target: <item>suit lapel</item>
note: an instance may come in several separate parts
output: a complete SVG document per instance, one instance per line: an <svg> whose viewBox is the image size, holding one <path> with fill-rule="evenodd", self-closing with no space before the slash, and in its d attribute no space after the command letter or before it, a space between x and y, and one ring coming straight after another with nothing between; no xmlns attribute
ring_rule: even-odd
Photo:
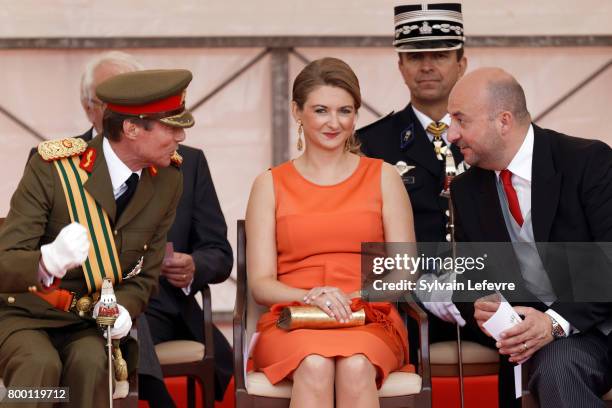
<svg viewBox="0 0 612 408"><path fill-rule="evenodd" d="M106 211L109 216L110 220L114 223L116 207L110 176L103 152L102 145L103 135L97 135L88 145L97 151L97 156L93 167L88 179L84 184L84 187L91 195Z"/></svg>
<svg viewBox="0 0 612 408"><path fill-rule="evenodd" d="M128 223L149 203L153 196L154 190L152 177L147 169L143 169L137 187L136 191L118 220L117 219L116 228L119 229Z"/></svg>
<svg viewBox="0 0 612 408"><path fill-rule="evenodd" d="M484 238L483 242L510 242L510 237L507 230L500 203L496 185L496 177L493 171L484 170L476 167L474 170L478 171L480 188L480 199L476 204L479 208L479 221L481 225L481 230Z"/></svg>
<svg viewBox="0 0 612 408"><path fill-rule="evenodd" d="M414 137L414 144L405 150L404 154L409 157L412 161L416 162L433 174L433 175L440 178L442 171L442 166L440 161L436 158L433 145L429 140L426 133L413 110L410 103L398 116L399 122L404 125L396 126L396 128L402 128L401 132L404 132L406 123L410 123L413 125ZM400 143L401 134L397 134L397 143Z"/></svg>
<svg viewBox="0 0 612 408"><path fill-rule="evenodd" d="M532 164L531 211L534 236L536 242L545 242L549 241L551 227L556 214L559 199L561 184L561 174L556 172L553 162L550 143L550 137L540 128L534 125L534 146Z"/></svg>

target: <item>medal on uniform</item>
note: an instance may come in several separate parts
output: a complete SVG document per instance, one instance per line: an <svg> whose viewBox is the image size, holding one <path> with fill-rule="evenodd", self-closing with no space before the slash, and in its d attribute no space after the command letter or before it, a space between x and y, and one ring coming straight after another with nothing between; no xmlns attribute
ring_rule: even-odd
<svg viewBox="0 0 612 408"><path fill-rule="evenodd" d="M398 172L400 176L402 176L406 173L415 168L415 166L409 165L407 165L407 163L403 161L398 161L394 166L395 168Z"/></svg>
<svg viewBox="0 0 612 408"><path fill-rule="evenodd" d="M444 160L444 159L446 155L446 151L448 148L447 146L443 146L443 142L444 143L442 139L438 139L440 140L435 140L433 141L435 154L438 160Z"/></svg>
<svg viewBox="0 0 612 408"><path fill-rule="evenodd" d="M137 275L141 272L143 264L144 257L142 256L141 256L134 267L132 269L128 274L123 277L124 280L129 279Z"/></svg>

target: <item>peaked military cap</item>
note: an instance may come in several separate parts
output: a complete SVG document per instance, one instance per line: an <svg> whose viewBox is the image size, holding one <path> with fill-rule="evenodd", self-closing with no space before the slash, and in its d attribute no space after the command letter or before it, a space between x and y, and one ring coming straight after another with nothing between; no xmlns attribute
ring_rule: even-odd
<svg viewBox="0 0 612 408"><path fill-rule="evenodd" d="M462 13L460 3L440 3L438 4L420 4L396 6L394 10L395 33L393 44L397 52L415 52L455 50L462 47L465 41Z"/></svg>
<svg viewBox="0 0 612 408"><path fill-rule="evenodd" d="M172 70L148 70L125 73L113 77L100 84L96 89L96 94L100 100L107 104L107 109L117 113L144 118L157 120L169 126L187 128L194 125L194 119L190 112L185 109L185 101L186 89L192 78L192 74L189 70L176 69Z"/></svg>

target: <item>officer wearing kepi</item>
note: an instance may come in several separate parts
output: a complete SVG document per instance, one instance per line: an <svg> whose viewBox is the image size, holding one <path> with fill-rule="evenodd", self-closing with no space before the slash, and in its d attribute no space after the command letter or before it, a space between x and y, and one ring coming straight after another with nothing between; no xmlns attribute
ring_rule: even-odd
<svg viewBox="0 0 612 408"><path fill-rule="evenodd" d="M107 387L108 376L104 340L95 323L96 305L104 278L112 279L120 313L111 332L112 339L120 339L128 334L132 320L141 313L157 284L168 231L174 219L177 204L182 192L181 158L176 153L177 145L185 139L185 129L194 125L193 117L185 108L185 91L193 75L187 70L150 70L118 75L100 84L96 91L98 98L105 103L104 132L89 142L74 137L43 142L28 163L21 181L11 200L10 210L0 233L0 375L7 388L69 386L71 407L105 407L109 405Z"/></svg>
<svg viewBox="0 0 612 408"><path fill-rule="evenodd" d="M448 200L439 196L444 186L445 166L444 153L450 148L458 168L463 169L463 158L459 150L447 142L447 130L450 125L450 117L447 112L448 97L452 88L466 70L467 62L463 48L465 38L460 3L433 4L403 5L395 7L395 32L393 45L398 54L398 68L410 92L410 103L401 111L389 115L357 131L364 155L382 159L395 166L401 175L410 198L414 216L416 237L418 242L441 242L447 240ZM433 301L423 303L431 313L447 322L465 324L458 310L450 301ZM442 337L453 338L453 327L431 319L432 324L450 333ZM441 332L432 328L432 334ZM415 339L410 345L419 344ZM416 355L414 349L411 355Z"/></svg>

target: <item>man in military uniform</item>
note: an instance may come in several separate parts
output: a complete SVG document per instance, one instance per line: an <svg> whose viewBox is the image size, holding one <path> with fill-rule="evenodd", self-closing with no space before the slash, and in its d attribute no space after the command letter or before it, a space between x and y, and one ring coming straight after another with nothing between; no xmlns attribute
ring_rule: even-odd
<svg viewBox="0 0 612 408"><path fill-rule="evenodd" d="M395 7L395 40L393 44L398 54L398 66L404 80L410 91L410 102L402 111L391 114L359 130L357 134L362 144L362 152L369 157L380 158L396 166L401 175L409 195L414 214L416 238L418 242L439 242L447 240L446 235L448 200L440 196L444 186L445 166L444 154L447 148L451 149L455 161L461 169L462 156L458 149L447 142L447 129L450 125L450 118L447 112L448 97L452 88L465 71L467 63L463 50L464 36L461 4L456 3L404 5ZM459 312L450 300L450 293L447 301L424 302L425 307L436 316L447 322L465 324ZM429 332L435 336L444 332L439 339L447 339L454 335L453 327L432 318L430 323L436 327ZM419 343L416 337L411 343L415 347Z"/></svg>
<svg viewBox="0 0 612 408"><path fill-rule="evenodd" d="M43 142L27 166L23 177L11 201L11 207L0 235L0 374L7 388L69 386L71 405L77 407L105 407L109 405L107 389L108 374L104 340L91 313L104 277L113 279L120 313L111 334L112 339L123 338L129 331L131 320L140 314L157 285L168 231L173 221L182 189L180 158L174 150L185 137L184 129L193 126L193 117L184 107L185 89L193 77L187 70L156 70L121 74L106 81L97 88L97 97L107 105L104 120L105 134L96 136L90 143L74 138Z"/></svg>
<svg viewBox="0 0 612 408"><path fill-rule="evenodd" d="M161 366L156 354L154 345L164 341L177 340L193 340L204 342L201 309L194 295L207 285L222 282L229 277L233 263L232 249L227 239L227 227L220 206L206 157L203 150L181 144L176 150L182 158L183 192L178 204L176 218L168 233L168 242L173 243L173 256L165 260L161 268L159 292L150 298L146 311L137 321L139 349L138 385L139 399L147 401L150 407L173 407L174 402L165 385ZM86 141L103 132L102 121L105 105L94 95L97 85L115 75L145 69L134 57L124 52L110 51L98 55L89 61L81 78L80 96L82 106L92 127L78 137ZM213 340L215 355L215 398L221 401L233 373L233 362L231 346L217 327L213 325Z"/></svg>

